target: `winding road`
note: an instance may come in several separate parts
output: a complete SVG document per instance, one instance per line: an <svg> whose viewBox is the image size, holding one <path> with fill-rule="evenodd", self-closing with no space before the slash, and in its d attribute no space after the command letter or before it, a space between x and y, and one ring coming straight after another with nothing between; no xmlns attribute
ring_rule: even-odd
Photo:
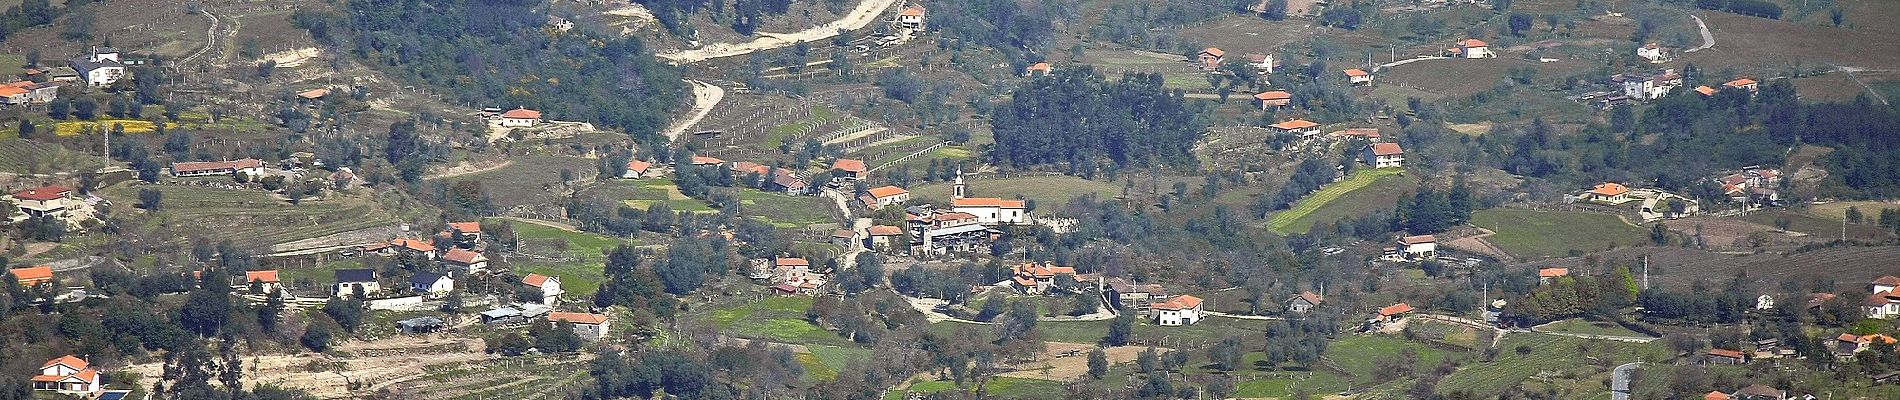
<svg viewBox="0 0 1900 400"><path fill-rule="evenodd" d="M1684 53L1691 53L1712 48L1715 44L1715 40L1711 32L1705 22L1698 16L1692 14L1691 16L1698 28L1703 41L1702 45L1698 47L1685 50Z"/></svg>
<svg viewBox="0 0 1900 400"><path fill-rule="evenodd" d="M1634 369L1641 362L1633 362L1617 366L1613 371L1613 379L1611 383L1612 396L1612 400L1628 400L1630 397L1630 384L1631 374Z"/></svg>
<svg viewBox="0 0 1900 400"><path fill-rule="evenodd" d="M742 43L719 43L703 46L697 49L673 50L657 54L655 56L680 64L689 64L711 59L744 55L757 51L788 47L800 42L816 42L837 36L840 31L849 31L861 29L867 26L898 2L898 0L862 0L858 6L841 19L822 25L791 33L777 33L757 32L755 39Z"/></svg>
<svg viewBox="0 0 1900 400"><path fill-rule="evenodd" d="M725 93L724 89L716 85L702 81L689 79L687 81L692 87L694 94L694 104L686 118L677 121L663 133L669 141L675 141L690 128L704 118L716 105L722 101Z"/></svg>

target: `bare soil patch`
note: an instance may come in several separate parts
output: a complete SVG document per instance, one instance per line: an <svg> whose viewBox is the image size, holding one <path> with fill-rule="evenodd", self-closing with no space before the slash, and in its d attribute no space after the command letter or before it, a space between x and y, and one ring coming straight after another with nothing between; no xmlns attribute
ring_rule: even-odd
<svg viewBox="0 0 1900 400"><path fill-rule="evenodd" d="M1037 356L1037 360L1010 366L1017 371L999 374L1003 376L1047 380L1073 381L1086 376L1088 369L1087 364L1088 354L1096 346L1088 344L1057 342L1048 342L1046 351ZM1111 365L1134 361L1145 347L1136 346L1105 347L1107 359ZM1056 357L1071 351L1078 351L1074 356Z"/></svg>

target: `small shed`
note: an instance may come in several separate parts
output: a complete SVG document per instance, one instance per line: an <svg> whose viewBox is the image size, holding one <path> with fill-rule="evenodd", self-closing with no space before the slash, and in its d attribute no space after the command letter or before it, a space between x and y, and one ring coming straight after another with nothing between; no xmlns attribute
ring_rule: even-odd
<svg viewBox="0 0 1900 400"><path fill-rule="evenodd" d="M424 316L397 321L396 326L402 333L413 334L428 333L438 331L446 327L446 323L442 319L431 316Z"/></svg>

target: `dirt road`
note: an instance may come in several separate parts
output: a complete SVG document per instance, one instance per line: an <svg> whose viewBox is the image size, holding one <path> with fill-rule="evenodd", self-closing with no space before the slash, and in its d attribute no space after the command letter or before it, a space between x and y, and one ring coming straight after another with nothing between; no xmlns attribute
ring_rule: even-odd
<svg viewBox="0 0 1900 400"><path fill-rule="evenodd" d="M1692 14L1691 17L1697 25L1700 35L1703 40L1703 44L1697 47L1685 50L1684 53L1691 53L1712 48L1715 44L1714 36L1704 21L1698 16Z"/></svg>
<svg viewBox="0 0 1900 400"><path fill-rule="evenodd" d="M685 118L678 121L664 132L664 136L670 141L675 141L690 128L701 120L719 103L724 99L724 89L716 85L701 81L690 79L686 81L692 86L694 94L693 106Z"/></svg>
<svg viewBox="0 0 1900 400"><path fill-rule="evenodd" d="M897 0L862 0L857 7L840 20L796 32L782 34L776 33L758 32L756 39L743 43L716 43L689 50L673 50L658 54L656 56L681 64L689 64L710 59L744 55L757 51L788 47L800 42L813 42L828 39L837 35L840 30L848 31L862 29L874 21L897 2Z"/></svg>

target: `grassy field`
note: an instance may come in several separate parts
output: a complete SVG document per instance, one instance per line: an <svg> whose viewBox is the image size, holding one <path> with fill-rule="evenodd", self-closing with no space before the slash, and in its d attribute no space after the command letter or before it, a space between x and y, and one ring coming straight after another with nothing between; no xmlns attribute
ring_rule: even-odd
<svg viewBox="0 0 1900 400"><path fill-rule="evenodd" d="M522 239L524 252L549 256L565 255L575 260L570 262L551 262L526 258L512 266L520 273L535 273L559 277L563 284L563 288L576 296L588 296L594 293L605 278L603 271L606 251L620 244L637 244L636 242L585 232L573 232L546 226L515 221L511 224ZM566 254L541 254L562 251L558 248L543 249L541 244L559 241L564 244ZM499 221L496 217L485 221Z"/></svg>
<svg viewBox="0 0 1900 400"><path fill-rule="evenodd" d="M1480 398L1491 398L1511 387L1523 384L1540 375L1593 377L1601 369L1631 361L1657 361L1667 359L1669 351L1661 341L1642 344L1608 341L1599 341L1548 335L1512 334L1504 337L1497 360L1490 362L1472 362L1441 380L1436 389L1442 394L1457 390L1468 390ZM1549 384L1572 393L1560 394L1558 398L1581 398L1609 391L1608 387L1594 379L1567 380L1563 379L1551 379ZM1515 350L1520 346L1529 348L1532 352L1520 355Z"/></svg>
<svg viewBox="0 0 1900 400"><path fill-rule="evenodd" d="M135 210L129 205L137 203L137 195L140 189L156 189L162 193L162 211L154 213L144 213L131 229L146 230L163 230L179 240L201 237L212 240L230 240L239 246L260 249L273 244L398 223L398 218L369 199L339 196L319 201L307 201L296 205L274 199L265 192L254 190L239 190L175 185L120 185L101 190L99 195L118 204L128 205L118 210Z"/></svg>
<svg viewBox="0 0 1900 400"><path fill-rule="evenodd" d="M663 202L673 211L705 212L717 211L704 202L685 196L672 181L658 178L648 178L637 180L610 180L588 189L584 194L622 202L632 207L643 210L649 209L655 204Z"/></svg>
<svg viewBox="0 0 1900 400"><path fill-rule="evenodd" d="M1194 325L1177 327L1165 327L1144 323L1137 323L1134 336L1136 340L1146 342L1174 342L1178 341L1203 342L1217 341L1231 334L1249 335L1264 334L1268 321L1248 320L1216 317L1207 319ZM1109 321L1044 321L1038 323L1038 329L1042 331L1044 338L1050 341L1077 343L1097 343L1107 334ZM953 322L933 324L932 329L943 329L956 327Z"/></svg>
<svg viewBox="0 0 1900 400"><path fill-rule="evenodd" d="M810 353L803 353L798 355L800 362L806 367L807 377L815 381L828 381L836 378L839 371L843 371L853 362L861 362L874 355L872 350L856 347L825 346L806 346Z"/></svg>
<svg viewBox="0 0 1900 400"><path fill-rule="evenodd" d="M468 181L480 182L495 207L502 208L555 201L562 197L564 183L561 178L563 169L577 174L593 174L596 170L593 160L574 157L552 156L515 157L512 164L500 169L450 178L457 182Z"/></svg>
<svg viewBox="0 0 1900 400"><path fill-rule="evenodd" d="M7 76L17 76L24 70L24 66L26 62L26 56L17 54L0 54L0 75ZM17 6L17 2L8 1L13 3ZM11 7L12 5L6 6Z"/></svg>
<svg viewBox="0 0 1900 400"><path fill-rule="evenodd" d="M1784 209L1768 209L1744 215L1741 220L1766 226L1775 226L1777 220L1785 218L1789 223L1789 231L1807 233L1822 241L1839 239L1843 229L1844 209L1840 211L1842 216L1834 217L1821 216L1812 211L1806 212ZM1861 224L1853 224L1845 226L1849 238L1857 240L1882 241L1890 237L1892 232L1868 221ZM1870 207L1864 207L1862 212L1867 215L1865 219L1877 219L1878 211Z"/></svg>
<svg viewBox="0 0 1900 400"><path fill-rule="evenodd" d="M756 302L720 308L707 313L705 318L727 334L739 337L813 346L820 345L842 347L856 347L849 340L805 320L805 313L812 303L814 298L805 296L773 296Z"/></svg>
<svg viewBox="0 0 1900 400"><path fill-rule="evenodd" d="M121 127L124 133L131 134L153 133L156 129L156 124L151 121L131 119L102 119L93 121L60 121L55 123L54 130L58 136L73 136L85 133L102 133L111 131L115 125ZM177 128L180 124L167 122L167 129Z"/></svg>
<svg viewBox="0 0 1900 400"><path fill-rule="evenodd" d="M1034 177L999 179L980 179L967 181L972 196L983 197L998 197L1008 199L1020 197L1035 201L1039 207L1051 208L1065 204L1071 199L1091 192L1101 198L1111 198L1121 194L1122 186L1113 182L1095 181L1072 176L1039 176ZM951 194L951 185L947 183L934 183L909 187L910 192L914 198L948 202Z"/></svg>
<svg viewBox="0 0 1900 400"><path fill-rule="evenodd" d="M1558 211L1541 211L1518 209L1488 209L1473 213L1471 224L1497 232L1486 240L1515 256L1528 258L1565 256L1574 250L1586 252L1606 249L1611 247L1639 245L1648 239L1646 229L1626 224L1614 215L1586 212Z"/></svg>
<svg viewBox="0 0 1900 400"><path fill-rule="evenodd" d="M1401 193L1415 185L1415 179L1403 175L1403 169L1359 169L1342 181L1326 186L1316 193L1301 200L1291 208L1275 214L1268 220L1269 230L1279 234L1304 233L1316 223L1337 221L1342 218L1364 214L1369 211L1394 204Z"/></svg>
<svg viewBox="0 0 1900 400"><path fill-rule="evenodd" d="M796 228L815 224L834 223L833 215L836 205L826 198L815 196L795 196L778 193L772 193L750 189L744 189L740 191L741 207L745 215L755 217L781 228Z"/></svg>
<svg viewBox="0 0 1900 400"><path fill-rule="evenodd" d="M1538 331L1560 332L1595 335L1641 337L1648 336L1622 327L1614 323L1583 320L1584 319L1568 319L1539 327Z"/></svg>
<svg viewBox="0 0 1900 400"><path fill-rule="evenodd" d="M785 139L801 130L823 125L827 122L838 116L837 112L828 107L811 107L809 117L801 120L772 127L764 141L764 147L769 148L779 148Z"/></svg>
<svg viewBox="0 0 1900 400"><path fill-rule="evenodd" d="M995 377L984 387L987 395L994 398L1011 399L1046 399L1065 391L1062 382L1036 379L1008 377ZM908 387L908 392L929 393L936 393L960 388L952 381L926 381L915 383ZM893 391L884 397L885 400L900 400L904 398L906 391Z"/></svg>

